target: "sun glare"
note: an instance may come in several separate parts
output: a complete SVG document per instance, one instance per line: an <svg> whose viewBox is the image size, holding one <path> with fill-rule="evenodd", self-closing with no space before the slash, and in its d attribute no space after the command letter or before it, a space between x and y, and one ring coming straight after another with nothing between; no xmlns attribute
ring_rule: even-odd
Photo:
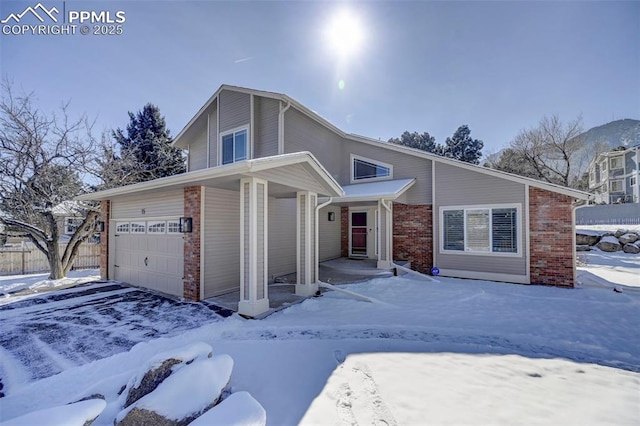
<svg viewBox="0 0 640 426"><path fill-rule="evenodd" d="M358 51L364 40L364 31L360 20L349 10L343 9L336 14L331 20L326 30L326 35L329 48L341 56L349 55Z"/></svg>

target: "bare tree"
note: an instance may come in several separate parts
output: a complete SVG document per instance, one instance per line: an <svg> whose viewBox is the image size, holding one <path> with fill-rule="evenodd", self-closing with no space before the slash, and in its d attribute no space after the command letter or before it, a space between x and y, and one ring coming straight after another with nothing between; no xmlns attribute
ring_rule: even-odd
<svg viewBox="0 0 640 426"><path fill-rule="evenodd" d="M46 255L50 266L50 279L60 279L67 275L82 243L94 233L98 211L89 205L75 204L76 215L80 212L84 218L70 238L63 252L59 247L60 234L54 210L56 206L84 192L80 174L91 160L92 147L91 126L84 116L72 121L67 114L68 104L63 105L59 116L54 115L49 116L39 111L34 104L33 95L14 95L11 84L5 79L0 104L0 223L5 225L5 232L28 239L35 247Z"/></svg>
<svg viewBox="0 0 640 426"><path fill-rule="evenodd" d="M510 145L510 155L520 159L529 176L532 172L538 179L568 187L574 186L580 178L584 170L587 154L584 145L585 139L583 133L581 116L563 125L557 114L550 117L545 116L540 121L537 127L526 130L521 130Z"/></svg>

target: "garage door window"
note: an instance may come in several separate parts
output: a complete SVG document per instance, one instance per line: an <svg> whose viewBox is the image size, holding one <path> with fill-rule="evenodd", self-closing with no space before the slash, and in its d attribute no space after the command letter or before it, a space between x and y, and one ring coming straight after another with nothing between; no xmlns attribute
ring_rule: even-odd
<svg viewBox="0 0 640 426"><path fill-rule="evenodd" d="M147 232L150 234L164 234L165 232L166 226L166 222L162 221L150 221L148 222L147 223Z"/></svg>
<svg viewBox="0 0 640 426"><path fill-rule="evenodd" d="M146 232L146 226L145 222L131 222L130 225L130 233L135 234L145 234Z"/></svg>
<svg viewBox="0 0 640 426"><path fill-rule="evenodd" d="M168 220L167 223L167 233L170 234L179 234L181 233L179 220Z"/></svg>
<svg viewBox="0 0 640 426"><path fill-rule="evenodd" d="M129 232L129 222L117 222L116 225L116 233L121 234L128 234Z"/></svg>

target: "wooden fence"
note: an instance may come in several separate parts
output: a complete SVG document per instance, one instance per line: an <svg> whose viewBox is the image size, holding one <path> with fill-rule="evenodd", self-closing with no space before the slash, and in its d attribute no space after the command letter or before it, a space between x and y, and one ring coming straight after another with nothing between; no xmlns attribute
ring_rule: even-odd
<svg viewBox="0 0 640 426"><path fill-rule="evenodd" d="M50 271L48 260L44 254L30 244L25 244L24 246L4 247L0 247L0 276L7 275L21 275L33 273L46 272ZM99 267L100 248L98 243L84 243L80 247L72 269L93 269ZM60 252L63 254L66 244L60 244Z"/></svg>

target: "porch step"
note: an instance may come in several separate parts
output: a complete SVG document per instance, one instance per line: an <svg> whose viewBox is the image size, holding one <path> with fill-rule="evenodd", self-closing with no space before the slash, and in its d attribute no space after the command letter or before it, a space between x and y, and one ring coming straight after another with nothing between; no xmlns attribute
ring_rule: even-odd
<svg viewBox="0 0 640 426"><path fill-rule="evenodd" d="M328 271L337 272L347 275L374 277L388 277L393 275L392 270L390 269L377 269L377 260L365 259L340 258L323 262L320 264L320 268Z"/></svg>

